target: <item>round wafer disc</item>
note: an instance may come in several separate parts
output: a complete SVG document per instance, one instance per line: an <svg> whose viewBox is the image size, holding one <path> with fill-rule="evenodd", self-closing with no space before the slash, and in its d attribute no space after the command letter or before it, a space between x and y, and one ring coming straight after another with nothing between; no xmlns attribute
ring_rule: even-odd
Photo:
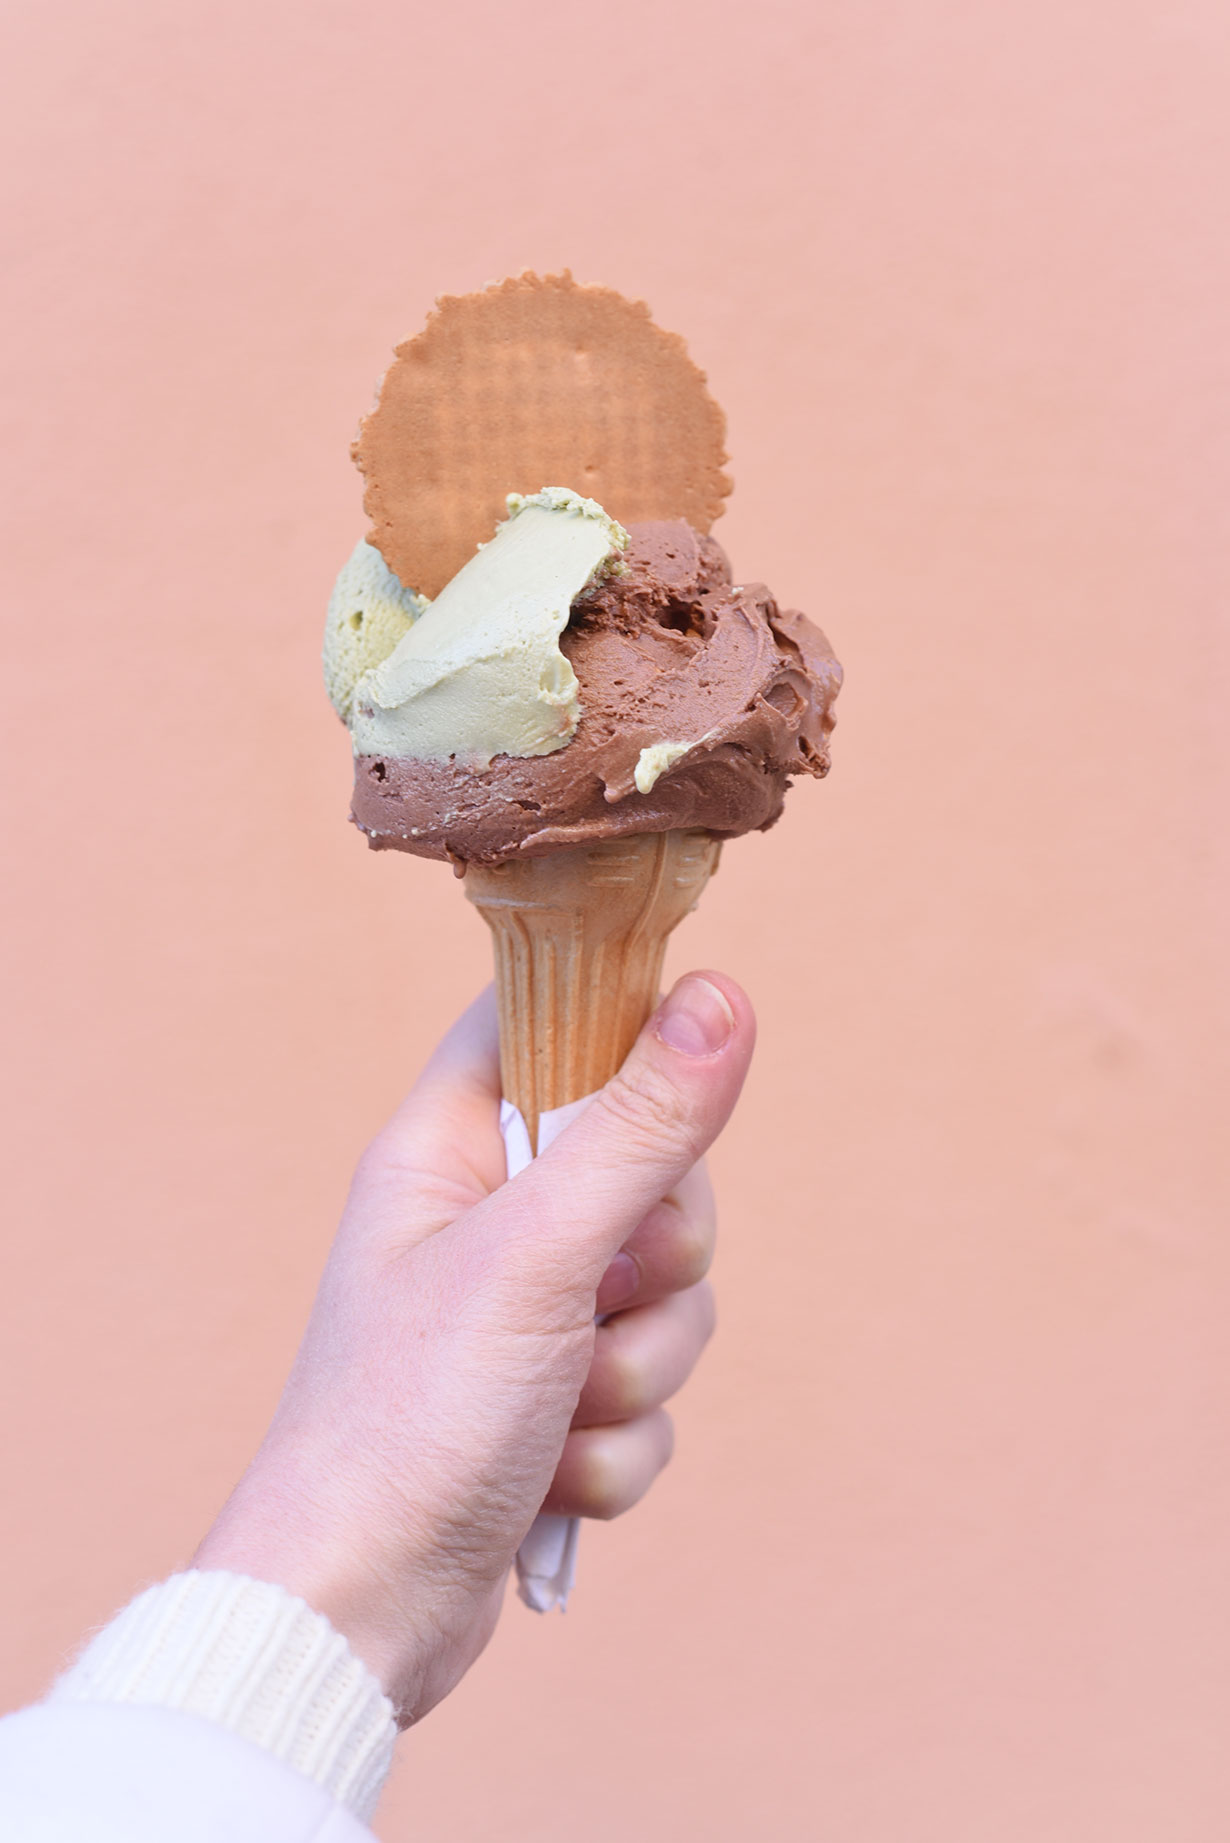
<svg viewBox="0 0 1230 1843"><path fill-rule="evenodd" d="M720 515L731 482L723 472L725 419L679 336L656 327L647 308L605 287L577 285L567 273L543 278L527 273L471 295L441 298L422 332L400 346L355 444L354 456L367 481L364 504L373 525L368 537L404 585L432 598L494 532L509 493L532 494L547 486L567 487L594 499L621 523L681 517L702 532Z"/></svg>

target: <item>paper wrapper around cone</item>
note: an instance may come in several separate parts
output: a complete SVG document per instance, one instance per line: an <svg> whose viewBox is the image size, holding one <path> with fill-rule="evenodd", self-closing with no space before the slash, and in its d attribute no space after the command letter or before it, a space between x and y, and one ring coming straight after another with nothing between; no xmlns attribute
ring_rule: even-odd
<svg viewBox="0 0 1230 1843"><path fill-rule="evenodd" d="M510 1175L564 1125L575 1105L615 1075L656 1003L667 937L698 901L717 863L721 844L705 831L675 831L619 839L493 866L468 865L465 890L493 931L504 1105L501 1124L508 1150ZM578 1530L576 1520L544 1514L537 1519L517 1557L519 1592L526 1603L540 1612L565 1603L573 1578Z"/></svg>

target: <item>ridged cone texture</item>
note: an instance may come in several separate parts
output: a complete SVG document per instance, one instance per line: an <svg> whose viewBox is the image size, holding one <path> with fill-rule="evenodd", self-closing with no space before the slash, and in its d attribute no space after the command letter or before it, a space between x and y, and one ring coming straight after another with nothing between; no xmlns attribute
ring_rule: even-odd
<svg viewBox="0 0 1230 1843"><path fill-rule="evenodd" d="M525 1118L535 1150L540 1114L597 1090L618 1070L657 1000L667 937L696 904L717 863L721 844L705 831L681 830L612 840L494 866L468 865L465 890L493 931L503 1092Z"/></svg>

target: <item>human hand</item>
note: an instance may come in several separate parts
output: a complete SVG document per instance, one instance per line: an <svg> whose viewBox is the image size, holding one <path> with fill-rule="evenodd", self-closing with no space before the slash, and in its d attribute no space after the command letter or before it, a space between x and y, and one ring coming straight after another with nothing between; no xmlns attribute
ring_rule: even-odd
<svg viewBox="0 0 1230 1843"><path fill-rule="evenodd" d="M494 1000L488 991L450 1031L408 1099L362 1157L303 1343L264 1444L193 1560L200 1569L228 1569L282 1584L326 1615L383 1683L404 1725L424 1714L453 1687L494 1631L512 1558L539 1510L610 1518L636 1502L671 1456L671 1424L661 1405L689 1375L713 1327L708 1268L714 1233L712 1197L700 1159L732 1111L750 1060L755 1028L747 997L723 975L690 975L678 983L639 1037L622 1070L538 1160L507 1184L498 1120L499 1075Z"/></svg>

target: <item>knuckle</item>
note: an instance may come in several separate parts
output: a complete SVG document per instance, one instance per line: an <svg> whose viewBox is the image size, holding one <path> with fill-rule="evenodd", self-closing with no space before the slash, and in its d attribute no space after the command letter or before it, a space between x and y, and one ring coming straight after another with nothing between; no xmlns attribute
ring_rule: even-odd
<svg viewBox="0 0 1230 1843"><path fill-rule="evenodd" d="M671 1234L671 1269L679 1290L692 1287L703 1281L711 1266L714 1252L713 1238L705 1225L682 1213Z"/></svg>
<svg viewBox="0 0 1230 1843"><path fill-rule="evenodd" d="M702 1349L713 1338L717 1325L716 1297L712 1285L703 1280L695 1289L700 1327Z"/></svg>
<svg viewBox="0 0 1230 1843"><path fill-rule="evenodd" d="M625 1506L627 1495L627 1481L620 1463L618 1449L608 1442L593 1442L586 1454L579 1483L579 1495L583 1507L582 1514L597 1520L610 1520L619 1515Z"/></svg>
<svg viewBox="0 0 1230 1843"><path fill-rule="evenodd" d="M625 1350L612 1354L603 1392L610 1412L620 1421L632 1420L653 1404L651 1380L646 1362L634 1352Z"/></svg>
<svg viewBox="0 0 1230 1843"><path fill-rule="evenodd" d="M599 1102L634 1148L656 1153L677 1147L691 1153L690 1163L700 1154L701 1139L685 1100L671 1084L653 1069L642 1064L620 1072L602 1092Z"/></svg>

